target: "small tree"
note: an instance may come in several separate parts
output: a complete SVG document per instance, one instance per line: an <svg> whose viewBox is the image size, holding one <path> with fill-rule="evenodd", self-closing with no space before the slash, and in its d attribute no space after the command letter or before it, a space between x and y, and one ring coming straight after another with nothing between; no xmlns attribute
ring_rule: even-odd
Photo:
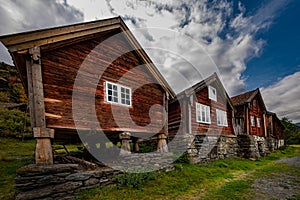
<svg viewBox="0 0 300 200"><path fill-rule="evenodd" d="M293 121L287 118L288 117L283 117L281 120L281 122L285 128L284 132L285 136L286 143L289 144L300 144L300 128L291 122Z"/></svg>

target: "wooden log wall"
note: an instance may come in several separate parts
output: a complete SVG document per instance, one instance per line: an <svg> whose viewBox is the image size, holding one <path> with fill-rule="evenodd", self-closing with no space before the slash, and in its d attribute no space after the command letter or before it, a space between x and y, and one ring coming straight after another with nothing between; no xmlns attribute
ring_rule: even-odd
<svg viewBox="0 0 300 200"><path fill-rule="evenodd" d="M125 111L129 109L130 115L134 123L140 127L137 129L133 130L129 123L123 127L119 127L114 121L112 113L111 104L105 101L105 81L116 83L125 73L131 73L130 70L137 66L143 64L136 53L133 51L120 56L121 52L127 52L130 48L126 39L121 36L116 38L109 44L105 45L105 48L100 51L95 47L113 34L109 33L107 34L98 34L92 39L67 46L59 47L61 48L42 52L42 60L46 118L47 126L52 128L75 129L72 113L72 94L74 82L78 71L81 65L84 65L85 69L82 73L84 77L84 83L80 89L83 97L80 101L81 111L85 117L81 119L83 124L89 120L89 113L86 114L88 105L84 96L90 96L92 92L92 82L98 74L102 73L102 76L98 83L95 98L95 104L98 120L103 130L108 131L119 131L123 129L136 132L152 132L144 127L150 123L149 110L152 105L156 104L163 105L164 91L147 69L145 67L137 71L129 77L122 79L121 85L131 88L138 83L144 85L132 93L132 107L118 106L113 109L118 111L118 117L121 119ZM163 120L163 110L156 112L152 122L157 128L162 126ZM111 58L117 56L117 59L111 62ZM131 120L124 117L123 121ZM81 128L90 128L82 126ZM150 82L153 84L145 84Z"/></svg>
<svg viewBox="0 0 300 200"><path fill-rule="evenodd" d="M263 115L262 106L260 101L256 96L255 99L254 97L250 103L249 116L249 133L250 135L265 136L264 133ZM250 116L254 116L255 120L255 126L252 126L251 124L251 120ZM257 118L260 118L260 127L257 126ZM253 101L257 101L256 106L254 105Z"/></svg>
<svg viewBox="0 0 300 200"><path fill-rule="evenodd" d="M205 134L209 131L209 134L218 134L220 133L224 135L234 135L234 130L232 122L232 109L229 105L225 98L221 94L222 92L214 85L210 85L217 89L217 100L216 102L208 98L208 87L206 87L196 93L197 100L194 97L194 101L191 107L192 113L191 111L192 117L191 115L192 129L193 133L198 134ZM211 124L200 123L196 121L196 102L209 106L210 106L210 110ZM216 109L222 110L227 112L227 119L228 125L227 127L223 126L218 126L217 123Z"/></svg>

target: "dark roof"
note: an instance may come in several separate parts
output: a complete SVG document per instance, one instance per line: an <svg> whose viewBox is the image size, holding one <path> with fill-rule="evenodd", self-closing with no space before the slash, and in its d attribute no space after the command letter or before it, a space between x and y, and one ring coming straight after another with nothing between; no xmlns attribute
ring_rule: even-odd
<svg viewBox="0 0 300 200"><path fill-rule="evenodd" d="M226 91L223 85L216 72L212 74L212 75L205 79L195 84L191 87L183 91L178 94L177 95L177 99L179 99L185 96L190 96L206 87L214 82L222 92L223 97L226 98L226 99L231 107L234 108L234 106L231 101L229 96ZM175 98L174 100L176 100Z"/></svg>
<svg viewBox="0 0 300 200"><path fill-rule="evenodd" d="M246 103L251 102L252 98L257 94L258 90L259 89L254 89L256 90L249 91L245 93L232 97L231 100L234 106L241 105Z"/></svg>
<svg viewBox="0 0 300 200"><path fill-rule="evenodd" d="M234 106L237 106L246 104L251 102L256 95L259 99L261 103L262 108L266 111L266 107L264 103L264 101L260 92L259 88L256 89L236 96L235 96L231 98L231 100Z"/></svg>
<svg viewBox="0 0 300 200"><path fill-rule="evenodd" d="M45 29L14 34L2 36L0 36L0 40L8 49L13 59L18 71L23 73L24 78L21 76L23 84L28 82L25 80L26 76L26 71L23 66L26 66L26 62L25 58L30 48L37 46L41 47L41 51L53 48L59 48L57 44L62 42L69 43L78 39L84 37L88 37L92 36L97 33L105 32L112 31L110 32L116 31L123 32L126 38L129 43L136 51L145 64L145 65L155 78L162 87L174 98L175 94L167 82L158 70L151 60L124 22L121 17L115 17L113 18L75 24Z"/></svg>

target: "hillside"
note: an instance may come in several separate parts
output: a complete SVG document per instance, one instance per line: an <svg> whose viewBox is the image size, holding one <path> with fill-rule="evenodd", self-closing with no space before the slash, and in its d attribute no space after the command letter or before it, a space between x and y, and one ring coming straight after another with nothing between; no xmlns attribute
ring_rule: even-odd
<svg viewBox="0 0 300 200"><path fill-rule="evenodd" d="M17 71L15 67L2 62L0 64L0 103L26 103L27 99L20 79Z"/></svg>
<svg viewBox="0 0 300 200"><path fill-rule="evenodd" d="M27 111L27 100L25 92L17 71L15 67L2 62L0 64L0 136L22 138L31 137L30 123Z"/></svg>

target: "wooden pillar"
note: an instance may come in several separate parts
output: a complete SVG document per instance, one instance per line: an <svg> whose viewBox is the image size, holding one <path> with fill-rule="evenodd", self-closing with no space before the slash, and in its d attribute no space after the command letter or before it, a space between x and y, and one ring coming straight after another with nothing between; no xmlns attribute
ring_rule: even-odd
<svg viewBox="0 0 300 200"><path fill-rule="evenodd" d="M139 142L138 144L139 140L138 138L137 138L133 140L133 151L135 152L139 152Z"/></svg>
<svg viewBox="0 0 300 200"><path fill-rule="evenodd" d="M129 132L124 132L119 135L119 136L121 140L121 148L120 155L127 155L131 154L130 145L131 139L130 141L131 135Z"/></svg>
<svg viewBox="0 0 300 200"><path fill-rule="evenodd" d="M190 134L192 133L191 117L191 106L193 102L193 97L192 95L187 97L187 102L186 100L187 104L186 114L187 120L186 118L187 128L187 133Z"/></svg>
<svg viewBox="0 0 300 200"><path fill-rule="evenodd" d="M34 127L33 129L34 137L35 137L37 141L36 145L36 149L35 156L36 164L41 165L46 165L53 164L53 156L51 142L50 138L54 138L54 130L52 129L46 128Z"/></svg>
<svg viewBox="0 0 300 200"><path fill-rule="evenodd" d="M243 105L246 107L244 107L245 111L245 120L246 118L245 122L246 126L246 131L247 135L249 135L250 123L250 118L249 113L248 104Z"/></svg>
<svg viewBox="0 0 300 200"><path fill-rule="evenodd" d="M163 117L163 122L165 123L164 126L164 132L167 137L168 135L168 101L169 97L167 92L165 92L163 96L163 104L165 111L165 113Z"/></svg>
<svg viewBox="0 0 300 200"><path fill-rule="evenodd" d="M168 147L166 142L166 138L167 138L165 134L159 134L158 137L158 142L157 151L160 153L164 153L168 152Z"/></svg>
<svg viewBox="0 0 300 200"><path fill-rule="evenodd" d="M34 47L29 50L29 55L26 60L27 79L28 87L28 97L30 112L31 125L33 129L34 136L37 142L36 145L35 158L36 164L46 165L53 164L53 156L52 151L51 140L54 136L54 130L48 129L46 127L45 115L44 98L43 83L42 79L41 56L39 47Z"/></svg>
<svg viewBox="0 0 300 200"><path fill-rule="evenodd" d="M264 136L267 137L268 137L267 132L267 128L266 119L266 115L267 114L263 113L263 120L264 132Z"/></svg>

